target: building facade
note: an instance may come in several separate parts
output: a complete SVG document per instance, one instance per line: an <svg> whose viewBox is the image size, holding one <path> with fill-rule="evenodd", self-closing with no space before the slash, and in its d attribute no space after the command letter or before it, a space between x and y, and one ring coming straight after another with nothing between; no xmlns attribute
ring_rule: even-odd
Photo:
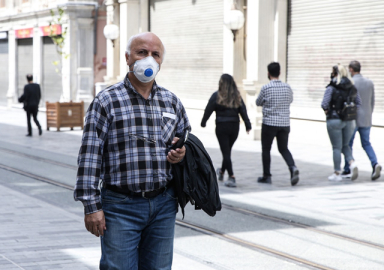
<svg viewBox="0 0 384 270"><path fill-rule="evenodd" d="M0 91L0 103L11 105L17 102L17 98L23 93L23 88L26 83L26 74L31 73L34 77L34 82L40 83L42 91L42 101L40 105L44 106L46 102L92 100L95 82L102 81L106 71L106 41L102 33L106 21L105 12L100 5L103 1L34 0L2 0L0 4L0 60L3 64L0 68L0 81L3 86ZM64 41L62 48L58 47L50 36L63 37ZM63 10L62 16L58 13Z"/></svg>
<svg viewBox="0 0 384 270"><path fill-rule="evenodd" d="M123 79L127 71L125 56L126 43L130 36L141 32L150 31L156 33L162 40L167 50L162 69L157 78L158 83L176 93L188 108L203 109L212 93L217 90L219 78L223 72L233 75L247 105L255 129L255 138L259 137L261 114L255 106L255 99L261 86L268 82L266 66L273 61L281 62L281 79L289 83L294 91L294 101L291 111L293 117L320 120L325 120L320 105L325 88L328 83L331 67L338 63L346 65L352 60L359 60L362 64L362 74L372 79L376 88L375 125L384 125L384 103L383 78L380 73L383 52L381 15L384 10L384 2L379 0L360 1L273 0L117 0L83 1L57 0L1 0L0 5L0 61L8 63L0 67L0 82L10 87L0 88L0 99L15 102L25 82L25 74L32 70L37 82L42 84L45 100L88 100L92 98L93 85L99 82L98 90ZM67 29L66 50L70 56L60 58L55 52L55 46L43 31L52 19L49 11L59 6L65 11L60 30ZM234 34L223 24L233 7L241 11L245 19L244 26ZM119 28L119 37L113 41L104 39L102 32L105 24L116 24ZM61 74L56 73L50 65L57 57L61 62Z"/></svg>
<svg viewBox="0 0 384 270"><path fill-rule="evenodd" d="M132 35L146 31L152 31L160 37L166 48L166 56L160 72L156 79L158 83L175 93L180 97L184 105L189 108L203 109L212 93L217 90L220 77L223 73L228 73L234 76L240 91L247 104L249 113L255 128L255 138L259 138L260 114L255 105L256 94L263 84L268 82L266 66L272 61L279 61L283 66L282 79L285 80L288 0L282 0L172 0L109 0L105 1L107 11L107 24L114 24L120 27L120 37L113 41L107 40L107 74L105 78L106 86L123 79L127 71L125 60L125 51L128 38ZM235 41L232 31L224 25L224 20L229 16L233 6L245 15L245 25L235 33Z"/></svg>

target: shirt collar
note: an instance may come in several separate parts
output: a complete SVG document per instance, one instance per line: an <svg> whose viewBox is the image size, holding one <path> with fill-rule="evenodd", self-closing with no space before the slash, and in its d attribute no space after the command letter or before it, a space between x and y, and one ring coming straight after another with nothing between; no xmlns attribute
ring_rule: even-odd
<svg viewBox="0 0 384 270"><path fill-rule="evenodd" d="M141 97L141 94L137 92L138 91L134 88L129 79L128 76L129 73L128 72L124 80L124 85L127 90L127 91L132 92L137 95L140 95ZM158 87L156 81L154 81L153 84L151 94L148 99L152 99L153 98L155 94L158 89Z"/></svg>

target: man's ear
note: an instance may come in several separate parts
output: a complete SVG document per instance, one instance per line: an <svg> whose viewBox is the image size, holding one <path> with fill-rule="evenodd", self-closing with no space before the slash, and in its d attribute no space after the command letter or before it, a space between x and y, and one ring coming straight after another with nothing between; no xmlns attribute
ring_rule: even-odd
<svg viewBox="0 0 384 270"><path fill-rule="evenodd" d="M125 56L127 65L128 65L129 57L128 53L126 51Z"/></svg>

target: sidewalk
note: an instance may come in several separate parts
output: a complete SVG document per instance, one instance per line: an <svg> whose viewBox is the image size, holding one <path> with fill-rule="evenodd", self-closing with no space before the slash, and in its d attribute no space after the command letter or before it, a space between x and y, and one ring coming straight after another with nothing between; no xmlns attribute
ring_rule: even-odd
<svg viewBox="0 0 384 270"><path fill-rule="evenodd" d="M272 185L258 184L255 179L262 173L260 141L253 141L245 132L245 128L241 125L241 133L233 149L234 170L238 181L238 188L227 188L220 182L220 194L223 202L252 209L258 212L293 220L329 230L381 243L384 239L382 231L384 224L383 205L381 196L384 186L384 176L375 182L370 181L371 168L367 157L357 140L354 155L359 164L360 176L355 182L330 183L327 178L332 172L332 151L324 123L298 120L292 120L291 125L290 148L300 170L300 183L294 187L290 186L288 170L274 143L272 151L272 167L273 181ZM3 233L0 237L0 269L77 269L97 269L100 253L99 239L91 235L84 229L82 207L79 202L74 202L70 191L3 171L0 180L0 218ZM82 134L81 130L46 131L45 114L40 111L39 118L44 130L43 136L37 136L37 128L32 138L25 137L26 131L25 111L18 109L7 110L0 106L0 147L7 148L75 165ZM181 229L177 229L175 241L174 269L199 270L211 269L209 265L208 251L199 246L202 237L184 235ZM221 164L221 155L215 133L214 115L209 120L205 129L199 127L203 111L187 110L193 131L203 142L211 156L216 167ZM9 157L0 155L0 162L5 164L9 162L39 176L44 168L39 168L38 163L27 159ZM379 160L384 157L384 144L380 143L384 135L384 128L372 128L372 143ZM75 183L75 169L60 173L54 169L47 177L71 184ZM197 220L204 224L217 221L198 211L187 209L187 219ZM216 250L218 262L224 256L219 252L230 252L231 249L220 243L220 250ZM184 244L192 241L196 244L194 250ZM247 250L241 250L239 254L246 254ZM216 216L228 214L223 211ZM190 252L195 252L195 257L191 257ZM266 260L276 259L269 256ZM208 241L214 241L207 236ZM263 269L278 269L272 267ZM234 223L234 228L239 225Z"/></svg>
<svg viewBox="0 0 384 270"><path fill-rule="evenodd" d="M327 132L325 122L317 122L302 120L291 120L291 132L290 136L289 147L301 173L303 181L315 178L320 182L328 182L327 177L333 172L332 149ZM252 140L251 135L246 134L244 125L241 123L239 137L233 148L233 155L234 171L240 182L247 179L252 175L252 181L256 180L255 170L260 175L262 166L261 159L261 142ZM209 149L214 163L217 167L221 165L221 154L219 150L219 145L215 133L215 115L213 114L207 123L207 128L201 128L200 124L203 113L203 110L196 110L186 109L191 123L193 133L200 138L205 147ZM16 144L21 139L20 144L30 142L35 146L44 149L50 149L44 145L34 145L37 140L49 139L53 144L57 138L56 134L63 134L77 137L79 141L83 131L76 127L74 131L64 128L59 133L53 130L46 131L46 117L44 112L39 112L38 118L43 128L43 135L40 139L37 135L37 128L32 124L35 134L34 138L13 138ZM359 177L358 181L367 181L372 170L369 160L360 143L359 135L357 134L355 139L354 150L354 157L358 164L363 177ZM4 107L0 107L0 113L2 116L0 120L0 124L4 124L21 127L26 127L26 117L23 110L14 108L9 110ZM273 179L283 177L287 179L288 175L288 171L277 149L276 141L274 142L271 153L273 157L271 166ZM384 128L373 127L371 131L371 142L378 158L379 162L384 160L384 144L381 142L384 137ZM76 156L78 152L79 142L74 152L68 154ZM321 167L320 174L314 173ZM24 133L19 135L26 135L26 128Z"/></svg>

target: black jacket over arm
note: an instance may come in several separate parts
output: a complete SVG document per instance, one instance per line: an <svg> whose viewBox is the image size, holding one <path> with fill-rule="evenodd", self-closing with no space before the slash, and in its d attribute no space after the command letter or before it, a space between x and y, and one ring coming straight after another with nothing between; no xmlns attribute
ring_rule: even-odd
<svg viewBox="0 0 384 270"><path fill-rule="evenodd" d="M194 205L196 209L201 209L211 216L215 216L216 212L221 210L221 203L219 195L219 190L215 170L210 157L200 140L192 134L190 134L185 144L186 150L186 154L182 162L172 165L172 170L175 182L175 189L179 205L182 210L183 216L184 218L184 209L189 200Z"/></svg>
<svg viewBox="0 0 384 270"><path fill-rule="evenodd" d="M205 112L201 124L202 127L205 127L207 122L213 111L216 111L216 123L225 122L240 122L239 114L240 114L245 124L246 130L251 130L251 124L249 119L247 113L246 107L242 99L241 102L241 106L237 108L230 108L217 104L217 98L218 92L216 91L211 97L205 109Z"/></svg>

